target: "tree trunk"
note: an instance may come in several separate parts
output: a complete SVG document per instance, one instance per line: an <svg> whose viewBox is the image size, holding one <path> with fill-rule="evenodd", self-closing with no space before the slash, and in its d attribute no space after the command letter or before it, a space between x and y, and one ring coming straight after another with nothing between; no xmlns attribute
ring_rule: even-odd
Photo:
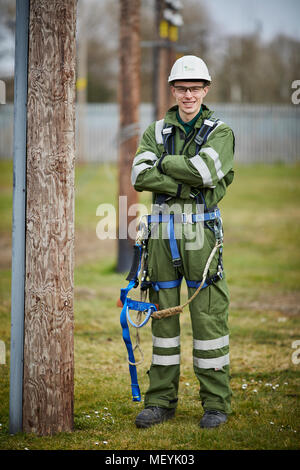
<svg viewBox="0 0 300 470"><path fill-rule="evenodd" d="M74 360L73 355L73 270L74 236L74 173L75 151L75 69L76 47L75 39L76 23L76 0L30 0L28 81L27 140L27 191L26 246L25 313L24 340L23 419L23 431L47 435L62 431L71 431L73 427Z"/></svg>
<svg viewBox="0 0 300 470"><path fill-rule="evenodd" d="M138 201L137 194L131 183L131 172L132 162L137 149L139 137L139 116L140 94L140 0L120 0L120 62L119 93L120 115L120 136L119 159L119 196L127 196L127 208L125 204L119 207L119 229L118 252L118 262L117 271L124 272L130 268L132 255L132 248L133 240L128 239L128 232L121 224L127 221L127 228L135 216L128 216L128 208Z"/></svg>

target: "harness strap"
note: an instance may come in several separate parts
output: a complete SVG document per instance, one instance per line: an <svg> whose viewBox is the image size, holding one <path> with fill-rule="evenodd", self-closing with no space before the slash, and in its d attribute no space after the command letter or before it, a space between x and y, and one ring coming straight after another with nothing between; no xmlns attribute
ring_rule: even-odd
<svg viewBox="0 0 300 470"><path fill-rule="evenodd" d="M156 140L158 144L163 144L164 148L164 152L158 162L157 167L161 173L162 172L161 165L164 158L167 154L175 154L175 126L167 123L162 120L156 122ZM221 122L219 119L209 118L210 119L205 119L194 139L196 146L196 155L198 154L201 148L206 142L210 134L216 127ZM155 203L162 204L171 197L166 194L157 194ZM175 197L179 197L181 190L181 185L178 188L178 193Z"/></svg>
<svg viewBox="0 0 300 470"><path fill-rule="evenodd" d="M129 364L129 369L131 380L131 385L132 395L133 401L141 401L141 394L138 382L136 366L131 364ZM127 348L129 361L134 363L135 361L132 345L130 335L129 328L126 321L126 324L121 322L121 323L123 330L123 339ZM126 314L124 318L126 319ZM122 314L121 317L122 319Z"/></svg>
<svg viewBox="0 0 300 470"><path fill-rule="evenodd" d="M214 275L206 279L201 289L205 288L211 285L219 280L223 278L223 276L221 272L219 272ZM188 287L197 289L200 285L202 281L185 280Z"/></svg>
<svg viewBox="0 0 300 470"><path fill-rule="evenodd" d="M206 142L208 138L210 133L214 130L221 121L219 119L209 118L205 119L202 125L196 135L194 139L196 146L196 153L197 155L200 149ZM174 147L175 145L174 140L175 134L174 130L175 126L164 122L161 131L161 137L157 143L163 143L165 152L170 154L174 154Z"/></svg>
<svg viewBox="0 0 300 470"><path fill-rule="evenodd" d="M196 144L196 156L201 148L207 141L209 135L212 131L217 126L220 121L217 119L209 118L211 119L205 119L196 136L194 140Z"/></svg>
<svg viewBox="0 0 300 470"><path fill-rule="evenodd" d="M167 230L168 228L169 243L172 257L173 267L177 267L181 266L182 263L178 248L177 243L175 236L174 223L174 214L170 214L168 225Z"/></svg>
<svg viewBox="0 0 300 470"><path fill-rule="evenodd" d="M157 292L161 289L164 289L178 287L180 286L183 278L181 276L180 278L170 281L156 281L151 283L154 290ZM224 277L221 271L206 279L201 289L203 289L211 285ZM186 283L188 287L193 288L198 288L200 285L202 281L187 280L186 278Z"/></svg>
<svg viewBox="0 0 300 470"><path fill-rule="evenodd" d="M182 277L179 278L174 280L168 281L156 281L151 283L152 286L155 291L157 292L161 289L172 288L180 286L180 285L182 281Z"/></svg>
<svg viewBox="0 0 300 470"><path fill-rule="evenodd" d="M138 248L139 258L138 267L135 274L135 276L131 269L130 275L131 279L126 288L121 288L120 299L123 305L120 316L120 322L122 329L122 336L127 349L129 366L129 370L131 378L131 385L133 401L141 401L141 395L138 383L137 372L135 362L134 351L132 345L127 319L131 325L137 328L144 326L148 321L153 311L157 310L156 306L151 303L133 300L128 297L128 294L132 288L136 288L138 284L138 278L141 267L142 246L137 244L135 246L135 254ZM145 320L139 325L137 325L131 320L129 312L130 309L140 311L147 311Z"/></svg>
<svg viewBox="0 0 300 470"><path fill-rule="evenodd" d="M190 214L181 213L179 214L151 214L147 215L148 226L151 223L169 223L172 215L173 222L180 223L188 223L205 222L220 218L221 214L219 209L217 207L214 211L210 211L202 213Z"/></svg>
<svg viewBox="0 0 300 470"><path fill-rule="evenodd" d="M173 266L176 268L180 267L182 263L176 240L174 226L174 222L184 223L188 223L207 222L213 220L220 220L220 211L217 207L215 210L202 213L190 214L153 214L147 215L148 226L152 223L167 223L168 236Z"/></svg>
<svg viewBox="0 0 300 470"><path fill-rule="evenodd" d="M174 127L172 124L171 126L166 123L165 123L163 128L162 131L162 138L165 152L170 154L174 154L175 149L174 134Z"/></svg>
<svg viewBox="0 0 300 470"><path fill-rule="evenodd" d="M132 395L133 401L141 401L141 394L138 382L136 366L131 364L135 364L135 360L130 334L129 327L127 321L127 295L129 291L136 285L133 279L129 283L126 289L121 289L121 301L122 299L122 293L124 301L122 310L120 316L120 321L122 328L122 336L127 349L128 354L129 366L129 370L131 379L131 383ZM127 291L125 299L124 297L125 291Z"/></svg>

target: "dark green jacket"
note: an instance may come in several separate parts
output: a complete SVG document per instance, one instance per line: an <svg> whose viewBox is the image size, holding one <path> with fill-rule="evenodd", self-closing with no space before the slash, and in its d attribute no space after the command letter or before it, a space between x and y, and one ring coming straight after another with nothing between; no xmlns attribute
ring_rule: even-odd
<svg viewBox="0 0 300 470"><path fill-rule="evenodd" d="M137 191L150 191L157 194L164 193L175 198L179 198L184 200L189 199L193 187L201 191L205 198L207 206L211 207L218 203L224 196L228 185L232 182L234 174L233 169L234 143L234 136L232 130L224 123L220 121L216 128L211 132L206 142L201 149L198 156L196 153L196 145L194 139L204 120L212 116L213 112L204 105L201 106L203 110L194 127L194 132L186 136L184 129L177 119L176 114L178 106L172 107L166 114L164 119L152 123L144 133L134 159L132 169L132 183ZM165 123L175 126L175 149L174 154L167 154L158 165L160 159L164 152L162 136L162 130Z"/></svg>

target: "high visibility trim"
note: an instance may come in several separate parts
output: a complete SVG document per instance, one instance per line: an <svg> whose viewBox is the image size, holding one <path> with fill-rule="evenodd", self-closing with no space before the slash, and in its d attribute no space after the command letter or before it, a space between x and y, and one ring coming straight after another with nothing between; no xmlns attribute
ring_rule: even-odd
<svg viewBox="0 0 300 470"><path fill-rule="evenodd" d="M206 359L194 357L193 360L194 366L199 367L197 368L209 369L213 368L214 369L219 369L223 367L224 366L229 364L229 352L228 354L216 358L212 358Z"/></svg>
<svg viewBox="0 0 300 470"><path fill-rule="evenodd" d="M208 147L203 149L202 152L209 156L214 162L214 164L218 178L219 180L223 178L224 177L224 173L222 172L221 167L222 165L220 160L219 155L212 147Z"/></svg>
<svg viewBox="0 0 300 470"><path fill-rule="evenodd" d="M152 168L152 166L148 164L144 163L141 163L141 164L134 166L133 166L131 174L131 182L133 186L136 182L137 178L142 171L149 168Z"/></svg>
<svg viewBox="0 0 300 470"><path fill-rule="evenodd" d="M177 347L180 345L180 336L175 337L171 338L167 338L157 337L153 335L152 338L154 347L168 348Z"/></svg>
<svg viewBox="0 0 300 470"><path fill-rule="evenodd" d="M196 155L190 159L190 161L197 170L201 177L203 181L203 186L213 186L212 177L209 169L203 160L200 156L201 155Z"/></svg>
<svg viewBox="0 0 300 470"><path fill-rule="evenodd" d="M224 124L224 122L219 120L217 124L210 132L207 140L209 140L209 139L211 136L216 130L220 125Z"/></svg>
<svg viewBox="0 0 300 470"><path fill-rule="evenodd" d="M139 161L144 160L148 160L155 161L159 159L157 157L153 152L147 151L136 156L133 161L133 166L135 166Z"/></svg>
<svg viewBox="0 0 300 470"><path fill-rule="evenodd" d="M155 126L155 133L156 143L159 144L163 144L162 132L164 125L164 119L160 119L162 120L156 121Z"/></svg>
<svg viewBox="0 0 300 470"><path fill-rule="evenodd" d="M204 124L210 126L208 127L212 127L215 123L215 121L212 121L208 119L205 119L204 122Z"/></svg>
<svg viewBox="0 0 300 470"><path fill-rule="evenodd" d="M155 365L169 366L170 365L176 365L180 364L180 354L174 355L168 355L170 356L164 355L159 355L153 354L152 359L152 364Z"/></svg>
<svg viewBox="0 0 300 470"><path fill-rule="evenodd" d="M198 340L194 339L193 341L193 345L194 349L199 350L210 350L219 349L221 348L229 345L229 335L227 335L215 339L209 340Z"/></svg>

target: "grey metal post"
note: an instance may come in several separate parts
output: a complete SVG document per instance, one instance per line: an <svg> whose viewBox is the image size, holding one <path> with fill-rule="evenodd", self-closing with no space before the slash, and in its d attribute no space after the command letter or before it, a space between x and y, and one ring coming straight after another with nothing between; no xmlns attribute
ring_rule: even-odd
<svg viewBox="0 0 300 470"><path fill-rule="evenodd" d="M29 10L30 0L16 0L15 67L14 98L14 133L13 156L13 208L12 231L12 274L11 297L11 340L10 373L10 407L9 414L10 418L9 429L12 434L22 431L22 409L23 387L23 354L24 332L24 300L25 278L25 223L26 201L26 140L27 118L27 85Z"/></svg>

